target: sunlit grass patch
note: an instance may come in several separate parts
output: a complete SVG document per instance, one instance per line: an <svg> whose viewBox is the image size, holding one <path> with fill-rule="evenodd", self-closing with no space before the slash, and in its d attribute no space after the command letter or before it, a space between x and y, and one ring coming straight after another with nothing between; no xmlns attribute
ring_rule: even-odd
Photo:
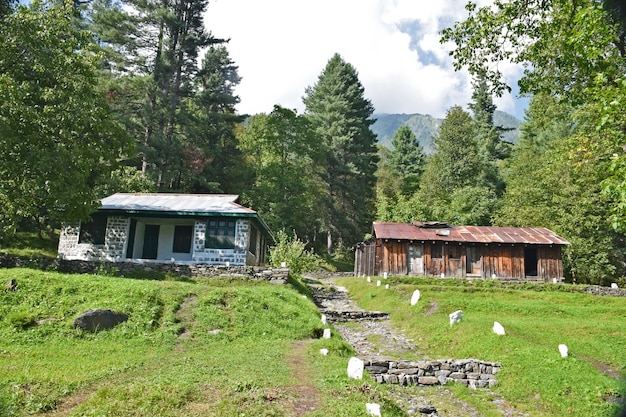
<svg viewBox="0 0 626 417"><path fill-rule="evenodd" d="M498 375L499 383L495 390L518 408L539 416L546 415L612 416L617 408L615 404L604 399L614 397L623 387L623 383L598 371L588 359L621 370L622 377L626 372L626 329L623 325L623 319L626 315L626 298L597 297L555 286L523 286L519 289L508 288L498 282L464 282L457 280L407 279L390 279L391 288L386 290L359 278L347 278L336 281L349 289L351 295L365 309L389 312L393 323L416 342L427 355L436 358L477 358L502 363L502 370ZM462 309L464 317L460 323L450 326L448 314ZM506 330L506 336L497 336L491 331L494 321L500 322ZM416 306L409 306L409 300L415 288L420 290L421 298ZM562 343L568 345L571 355L567 358L561 358L557 346Z"/></svg>

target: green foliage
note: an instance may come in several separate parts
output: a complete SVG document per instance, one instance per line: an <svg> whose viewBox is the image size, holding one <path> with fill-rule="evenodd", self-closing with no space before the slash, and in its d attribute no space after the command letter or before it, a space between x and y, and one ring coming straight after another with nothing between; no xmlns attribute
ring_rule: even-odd
<svg viewBox="0 0 626 417"><path fill-rule="evenodd" d="M7 323L12 326L17 330L24 330L35 325L37 318L33 316L31 312L24 310L14 310L9 312L6 318Z"/></svg>
<svg viewBox="0 0 626 417"><path fill-rule="evenodd" d="M564 251L564 263L566 274L570 279L580 283L608 284L623 273L622 265L626 253L622 235L612 229L608 219L614 207L611 197L601 193L600 183L605 176L611 153L616 151L609 137L591 136L584 126L576 126L570 114L571 108L543 95L537 95L531 102L519 147L506 166L507 189L503 197L502 206L496 217L496 223L502 225L547 227L569 240L571 244Z"/></svg>
<svg viewBox="0 0 626 417"><path fill-rule="evenodd" d="M142 175L140 171L135 168L127 166L122 166L110 172L108 178L103 178L97 187L97 195L102 198L115 193L148 193L156 191L154 184L146 177Z"/></svg>
<svg viewBox="0 0 626 417"><path fill-rule="evenodd" d="M358 241L370 227L373 218L375 173L377 161L376 138L370 129L372 122L373 106L369 100L364 97L364 89L360 82L355 68L336 54L329 61L313 87L307 87L303 101L306 107L306 113L315 132L323 162L321 167L320 182L322 190L317 208L321 220L320 231L327 234L327 251L330 255L336 246L349 246Z"/></svg>
<svg viewBox="0 0 626 417"><path fill-rule="evenodd" d="M213 38L203 25L203 17L208 1L194 1L150 3L132 0L117 3L106 0L98 0L88 6L86 24L103 44L104 55L101 82L118 120L124 124L136 143L139 157L125 160L126 165L141 169L141 175L161 191L208 192L233 192L242 188L248 173L243 167L243 158L237 147L235 128L244 118L234 113L238 99L233 92L240 79L235 66L223 44L224 40Z"/></svg>
<svg viewBox="0 0 626 417"><path fill-rule="evenodd" d="M301 239L313 239L311 235L314 230L315 202L319 196L318 175L319 151L307 119L291 110L276 106L269 115L263 114L252 116L239 136L240 147L246 154L253 173L254 180L243 196L245 202L263 215L271 230L294 230Z"/></svg>
<svg viewBox="0 0 626 417"><path fill-rule="evenodd" d="M394 134L392 141L393 148L390 153L389 158L389 163L391 168L395 174L402 178L401 191L404 195L409 195L416 191L420 176L422 174L425 162L425 155L414 133L406 125L399 128Z"/></svg>
<svg viewBox="0 0 626 417"><path fill-rule="evenodd" d="M480 8L468 3L469 18L443 31L442 42L453 41L457 48L452 52L457 68L467 66L474 76L483 76L496 94L508 88L502 80L497 63L503 61L523 64L526 69L519 83L521 92L535 95L527 119L526 136L507 170L508 184L501 211L498 215L498 224L541 225L549 227L573 242L565 254L565 265L571 278L579 282L606 283L623 273L624 243L624 167L625 124L623 114L626 85L623 81L626 67L626 51L621 40L626 34L623 9L618 9L613 1L599 2L590 0L571 2L558 0L542 1L522 1L514 0Z"/></svg>
<svg viewBox="0 0 626 417"><path fill-rule="evenodd" d="M284 230L280 230L276 235L276 245L271 247L268 256L268 260L269 264L275 267L279 267L284 261L292 274L298 275L304 272L318 270L322 264L322 259L311 250L306 248L306 244L298 239L297 235L289 236Z"/></svg>
<svg viewBox="0 0 626 417"><path fill-rule="evenodd" d="M92 45L89 33L80 30L73 24L74 12L71 5L57 5L34 2L28 7L21 6L4 18L0 27L0 123L2 155L0 165L0 228L12 231L21 219L30 218L44 224L56 224L60 221L88 217L96 197L93 187L96 178L109 172L120 157L125 157L132 151L129 140L120 125L112 116L108 104L98 88L96 72L99 57L97 49Z"/></svg>

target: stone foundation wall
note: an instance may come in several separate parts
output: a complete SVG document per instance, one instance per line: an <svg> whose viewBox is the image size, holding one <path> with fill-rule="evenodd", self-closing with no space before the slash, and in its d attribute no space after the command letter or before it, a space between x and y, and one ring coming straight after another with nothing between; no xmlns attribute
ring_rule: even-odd
<svg viewBox="0 0 626 417"><path fill-rule="evenodd" d="M104 272L117 276L131 275L135 272L142 271L169 274L185 277L207 278L223 276L237 276L248 279L266 280L278 284L286 283L289 275L289 268L275 268L256 266L225 266L205 264L185 263L167 263L144 261L146 262L130 262L88 261L76 260L40 258L28 259L18 258L3 254L0 258L0 267L4 268L23 267L47 270L54 270L67 273L88 273L95 274Z"/></svg>
<svg viewBox="0 0 626 417"><path fill-rule="evenodd" d="M444 385L449 382L456 382L474 388L493 387L497 382L495 375L499 372L502 364L472 359L446 359L434 361L383 361L376 360L364 361L364 369L369 372L378 383L427 386L434 385Z"/></svg>

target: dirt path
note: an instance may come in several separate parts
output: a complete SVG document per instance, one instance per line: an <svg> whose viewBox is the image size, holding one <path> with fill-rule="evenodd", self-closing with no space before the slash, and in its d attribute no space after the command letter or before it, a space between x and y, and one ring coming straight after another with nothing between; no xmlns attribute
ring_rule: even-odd
<svg viewBox="0 0 626 417"><path fill-rule="evenodd" d="M294 342L291 350L287 358L287 362L294 379L299 382L288 390L290 399L291 407L296 417L302 416L317 409L320 404L320 397L318 392L311 382L312 378L311 375L310 366L306 358L308 347L314 341L309 339Z"/></svg>

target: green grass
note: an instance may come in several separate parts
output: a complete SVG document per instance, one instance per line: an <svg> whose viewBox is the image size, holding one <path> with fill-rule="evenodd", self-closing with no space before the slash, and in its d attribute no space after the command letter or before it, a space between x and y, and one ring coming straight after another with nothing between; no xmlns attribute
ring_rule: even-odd
<svg viewBox="0 0 626 417"><path fill-rule="evenodd" d="M6 253L12 256L23 258L39 257L52 258L56 258L58 247L58 232L53 240L46 236L42 239L38 237L36 232L20 232L0 239L0 253Z"/></svg>
<svg viewBox="0 0 626 417"><path fill-rule="evenodd" d="M389 312L393 323L416 341L421 351L433 358L477 358L502 363L502 370L498 375L499 384L493 389L516 408L535 416L613 416L617 411L617 405L605 399L615 398L624 388L623 382L610 377L594 368L594 363L619 371L622 377L626 376L626 298L598 297L572 291L572 286L556 285L505 285L492 281L468 281L397 278L390 278L391 288L387 290L358 278L346 278L336 281L349 289L351 295L362 308ZM461 322L451 327L448 315L459 308L465 315ZM504 336L497 336L491 331L494 321L500 322L508 333ZM414 289L421 290L421 298L416 306L411 307L409 301ZM570 353L568 358L560 358L557 346L562 343L568 346ZM488 403L477 399L476 404L485 414L492 413Z"/></svg>
<svg viewBox="0 0 626 417"><path fill-rule="evenodd" d="M351 348L335 335L329 340L319 338L323 329L318 312L313 303L289 285L279 286L235 279L145 280L93 275L72 275L18 268L0 270L0 284L15 278L18 291L0 291L0 417L18 417L30 415L52 416L63 410L67 416L292 416L291 401L297 401L296 387L303 382L295 379L287 358L294 342L311 339L305 354L305 364L310 370L310 379L319 396L319 407L309 416L362 416L366 402L377 400L384 404L387 416L401 416L401 412L380 393L369 388L369 376L362 381L348 379L346 373L347 360L353 355ZM129 314L129 320L113 329L89 334L72 328L72 320L82 312L93 308L106 308ZM328 357L318 354L322 346L331 349Z"/></svg>

